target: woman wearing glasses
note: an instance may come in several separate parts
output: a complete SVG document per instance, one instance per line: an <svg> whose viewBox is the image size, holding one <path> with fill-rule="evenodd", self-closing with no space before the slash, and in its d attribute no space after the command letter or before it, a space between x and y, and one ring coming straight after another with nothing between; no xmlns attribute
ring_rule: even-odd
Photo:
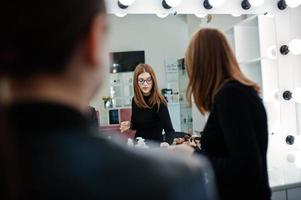
<svg viewBox="0 0 301 200"><path fill-rule="evenodd" d="M129 130L136 130L136 134L135 137L141 137L145 139L162 143L163 142L171 143L173 139L172 134L173 136L174 130L171 121L166 102L164 98L160 93L158 87L157 80L154 71L150 65L146 64L139 64L136 68L134 74L134 96L132 102L132 113L131 122L127 121L121 123L121 132L125 132ZM162 132L163 128L166 136L166 141L163 140Z"/></svg>

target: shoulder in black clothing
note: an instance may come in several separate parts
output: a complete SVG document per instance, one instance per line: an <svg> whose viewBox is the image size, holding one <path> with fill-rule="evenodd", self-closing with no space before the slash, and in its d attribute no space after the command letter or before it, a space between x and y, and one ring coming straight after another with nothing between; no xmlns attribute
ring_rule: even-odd
<svg viewBox="0 0 301 200"><path fill-rule="evenodd" d="M225 97L228 100L232 99L233 101L237 101L237 98L241 99L241 98L249 101L262 101L262 100L259 96L259 95L255 89L250 86L245 85L236 80L232 80L227 82L226 82L221 88L215 96L214 99L214 103L216 103L216 101L221 101L225 100Z"/></svg>
<svg viewBox="0 0 301 200"><path fill-rule="evenodd" d="M253 199L268 200L270 197L270 192L267 173L267 162L266 158L268 139L267 121L265 109L261 99L253 88L245 85L237 81L229 81L223 85L215 97L211 111L203 133L201 142L202 149L201 153L206 154L213 165L216 174L221 200L235 200L242 199L249 200Z"/></svg>
<svg viewBox="0 0 301 200"><path fill-rule="evenodd" d="M95 129L91 129L87 118L78 111L58 104L40 103L26 103L13 106L6 114L12 132L15 136L16 141L20 141L18 149L22 154L22 174L26 179L26 189L21 199L39 200L66 199L78 200L83 199L89 200L100 199L144 199L173 200L200 199L209 194L207 186L213 186L213 182L207 183L208 167L206 160L194 158L189 158L179 155L173 155L159 150L155 152L145 151L137 152L102 138Z"/></svg>

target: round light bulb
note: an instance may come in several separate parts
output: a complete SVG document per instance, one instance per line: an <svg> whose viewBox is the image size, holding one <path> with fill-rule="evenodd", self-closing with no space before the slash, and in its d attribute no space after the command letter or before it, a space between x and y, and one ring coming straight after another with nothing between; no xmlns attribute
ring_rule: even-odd
<svg viewBox="0 0 301 200"><path fill-rule="evenodd" d="M157 13L157 15L156 13L157 17L162 18L164 18L168 16L170 14L168 13Z"/></svg>
<svg viewBox="0 0 301 200"><path fill-rule="evenodd" d="M290 163L295 163L296 159L296 158L295 154L291 153L290 152L287 156L287 161Z"/></svg>
<svg viewBox="0 0 301 200"><path fill-rule="evenodd" d="M222 6L225 2L225 0L210 0L209 2L211 6L217 8Z"/></svg>
<svg viewBox="0 0 301 200"><path fill-rule="evenodd" d="M182 0L165 0L166 4L167 4L171 7L175 7L181 4Z"/></svg>
<svg viewBox="0 0 301 200"><path fill-rule="evenodd" d="M276 45L274 45L270 46L267 50L267 57L270 59L277 59L277 50Z"/></svg>
<svg viewBox="0 0 301 200"><path fill-rule="evenodd" d="M299 150L295 151L294 154L295 159L294 163L297 167L301 169L301 151Z"/></svg>
<svg viewBox="0 0 301 200"><path fill-rule="evenodd" d="M196 13L195 16L199 18L204 18L208 15L205 13Z"/></svg>
<svg viewBox="0 0 301 200"><path fill-rule="evenodd" d="M291 153L287 154L287 158L286 158L288 162L293 164L297 166L299 168L301 168L301 151L297 150L298 151L292 151Z"/></svg>
<svg viewBox="0 0 301 200"><path fill-rule="evenodd" d="M290 41L289 45L289 49L292 54L296 55L301 54L301 39L294 39Z"/></svg>
<svg viewBox="0 0 301 200"><path fill-rule="evenodd" d="M291 8L295 8L299 6L300 4L301 6L301 0L286 0L287 5Z"/></svg>
<svg viewBox="0 0 301 200"><path fill-rule="evenodd" d="M301 88L297 88L293 91L292 95L293 99L296 103L301 103Z"/></svg>
<svg viewBox="0 0 301 200"><path fill-rule="evenodd" d="M136 1L134 0L119 0L120 3L125 6L130 6Z"/></svg>
<svg viewBox="0 0 301 200"><path fill-rule="evenodd" d="M264 0L249 0L249 2L252 6L257 7L263 4L264 2Z"/></svg>
<svg viewBox="0 0 301 200"><path fill-rule="evenodd" d="M265 97L265 101L270 102L278 102L279 100L279 90L277 89L270 89L269 92L266 93Z"/></svg>
<svg viewBox="0 0 301 200"><path fill-rule="evenodd" d="M243 14L237 13L233 13L232 16L235 17L239 17Z"/></svg>
<svg viewBox="0 0 301 200"><path fill-rule="evenodd" d="M124 17L128 14L126 13L116 13L114 14L118 17Z"/></svg>

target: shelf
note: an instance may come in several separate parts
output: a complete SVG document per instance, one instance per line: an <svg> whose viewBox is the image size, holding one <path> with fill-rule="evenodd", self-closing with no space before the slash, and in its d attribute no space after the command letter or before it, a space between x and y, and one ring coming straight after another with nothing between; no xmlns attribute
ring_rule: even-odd
<svg viewBox="0 0 301 200"><path fill-rule="evenodd" d="M256 58L254 59L253 59L242 61L237 62L241 65L252 64L260 63L262 59L263 60L265 58Z"/></svg>
<svg viewBox="0 0 301 200"><path fill-rule="evenodd" d="M117 107L105 108L101 109L106 111L120 109L118 110L123 109L130 109L133 107L129 106L119 106L121 107Z"/></svg>
<svg viewBox="0 0 301 200"><path fill-rule="evenodd" d="M251 59L242 61L238 61L239 64L242 65L247 64L245 65L250 64L254 64L259 63L264 60L274 60L267 57L261 57L259 58Z"/></svg>
<svg viewBox="0 0 301 200"><path fill-rule="evenodd" d="M257 27L258 25L257 16L255 15L253 15L241 21L233 26L230 27L224 30L225 33L228 34L233 35L234 33L234 27L240 26L251 27Z"/></svg>

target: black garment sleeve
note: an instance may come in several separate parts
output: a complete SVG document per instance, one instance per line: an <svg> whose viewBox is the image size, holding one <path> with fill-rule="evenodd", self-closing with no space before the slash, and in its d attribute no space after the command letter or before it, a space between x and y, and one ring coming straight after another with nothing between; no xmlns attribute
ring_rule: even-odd
<svg viewBox="0 0 301 200"><path fill-rule="evenodd" d="M90 121L92 126L96 128L100 127L99 126L99 123L96 110L94 107L90 106L89 107L89 114L88 118L89 116L89 121Z"/></svg>
<svg viewBox="0 0 301 200"><path fill-rule="evenodd" d="M136 117L135 119L136 115L135 117L136 113L136 105L134 101L134 99L132 99L132 106L131 121L131 128L129 129L134 130L136 130L136 123L135 121Z"/></svg>
<svg viewBox="0 0 301 200"><path fill-rule="evenodd" d="M256 139L254 123L252 119L251 105L251 101L249 98L247 93L241 88L229 87L230 88L225 88L216 96L214 104L215 110L213 114L217 115L217 120L221 128L222 135L225 141L227 152L227 157L222 157L208 156L211 161L217 177L223 183L255 184L259 178L263 169L263 165L258 144Z"/></svg>
<svg viewBox="0 0 301 200"><path fill-rule="evenodd" d="M164 130L165 134L166 142L170 144L172 144L174 137L174 131L173 127L169 113L168 109L166 105L167 104L161 103L158 114Z"/></svg>

